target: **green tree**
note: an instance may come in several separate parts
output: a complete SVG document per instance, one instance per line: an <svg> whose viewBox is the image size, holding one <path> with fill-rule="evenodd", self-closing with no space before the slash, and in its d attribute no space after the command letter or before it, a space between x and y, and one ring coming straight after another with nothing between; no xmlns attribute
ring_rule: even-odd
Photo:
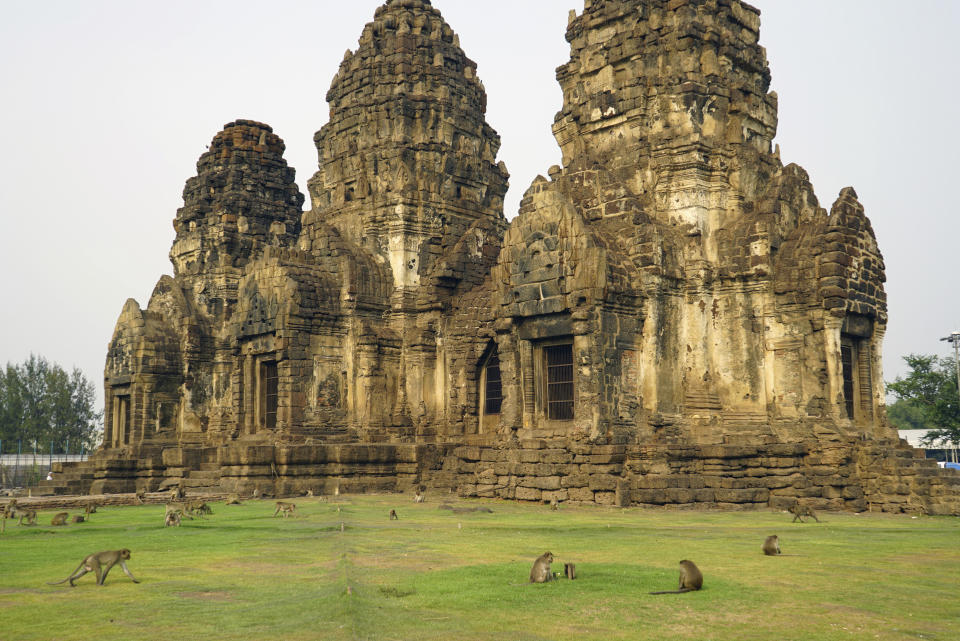
<svg viewBox="0 0 960 641"><path fill-rule="evenodd" d="M922 408L907 400L902 399L887 405L887 417L890 423L898 430L933 429L933 427L927 423L927 417Z"/></svg>
<svg viewBox="0 0 960 641"><path fill-rule="evenodd" d="M919 411L927 427L931 430L923 439L925 444L930 445L936 441L944 439L955 442L960 442L960 397L958 393L956 364L953 358L911 354L903 357L911 371L904 377L899 377L892 383L888 383L887 388L898 400L904 402L912 408Z"/></svg>
<svg viewBox="0 0 960 641"><path fill-rule="evenodd" d="M95 409L95 388L77 367L70 374L57 364L52 364L44 358L32 355L19 366L8 363L0 373L0 436L5 451L12 451L18 440L28 447L36 446L45 450L52 442L55 452L63 452L69 442L71 451L77 451L82 447L89 449L94 446L100 427L102 412Z"/></svg>

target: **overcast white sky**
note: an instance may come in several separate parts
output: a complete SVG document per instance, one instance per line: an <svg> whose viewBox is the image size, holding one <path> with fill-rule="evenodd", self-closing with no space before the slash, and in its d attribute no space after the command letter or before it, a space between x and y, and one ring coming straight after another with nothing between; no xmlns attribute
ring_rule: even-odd
<svg viewBox="0 0 960 641"><path fill-rule="evenodd" d="M239 117L265 121L283 138L302 193L317 164L312 136L329 118L325 94L347 47L352 49L379 0L285 0L176 0L132 2L128 0L48 0L33 2L0 1L0 122L6 122L0 161L0 364L23 361L32 352L68 367L79 366L99 388L108 341L125 300L132 296L144 307L159 276L173 271L167 256L174 237L172 226L185 180L195 174L196 159L224 124ZM870 217L886 262L890 318L884 351L886 381L904 372L903 354L949 352L938 338L960 329L957 282L960 221L953 196L957 183L960 3L949 0L756 0L762 12L761 42L767 50L780 105L779 142L783 161L799 163L809 172L822 206L828 209L843 186L854 185ZM514 217L522 191L561 156L549 128L562 100L553 70L569 58L564 33L569 9L582 10L582 0L434 0L477 67L488 94L488 120L502 137L501 155L511 174L506 216Z"/></svg>

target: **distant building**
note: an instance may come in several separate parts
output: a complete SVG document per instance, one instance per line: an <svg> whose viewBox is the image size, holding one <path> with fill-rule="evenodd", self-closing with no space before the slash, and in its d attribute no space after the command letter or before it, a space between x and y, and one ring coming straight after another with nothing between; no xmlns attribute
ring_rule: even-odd
<svg viewBox="0 0 960 641"><path fill-rule="evenodd" d="M942 439L934 442L931 446L923 444L923 438L932 430L914 429L912 430L898 430L900 438L904 439L913 447L925 449L927 457L935 459L939 462L960 462L960 443Z"/></svg>

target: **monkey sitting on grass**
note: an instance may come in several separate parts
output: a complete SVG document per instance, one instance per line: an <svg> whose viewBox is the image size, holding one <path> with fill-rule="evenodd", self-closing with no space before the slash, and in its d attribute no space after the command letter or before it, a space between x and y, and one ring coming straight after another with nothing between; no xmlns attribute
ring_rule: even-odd
<svg viewBox="0 0 960 641"><path fill-rule="evenodd" d="M702 573L692 561L687 560L680 561L679 589L674 591L664 591L650 592L650 594L672 594L683 593L702 589L703 579Z"/></svg>

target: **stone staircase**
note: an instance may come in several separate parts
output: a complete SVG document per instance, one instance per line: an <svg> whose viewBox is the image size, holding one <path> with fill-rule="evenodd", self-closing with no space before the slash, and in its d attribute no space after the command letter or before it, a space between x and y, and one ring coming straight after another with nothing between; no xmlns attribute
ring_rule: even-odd
<svg viewBox="0 0 960 641"><path fill-rule="evenodd" d="M53 480L42 480L33 491L33 494L40 496L48 496L55 495L59 496L87 494L94 479L94 470L92 465L85 461L78 461L74 462L56 462L52 463Z"/></svg>
<svg viewBox="0 0 960 641"><path fill-rule="evenodd" d="M857 447L854 454L857 471L869 509L873 511L918 513L934 515L960 514L960 471L940 468L934 460L925 458L923 450L910 447L905 441L889 440L864 443Z"/></svg>

